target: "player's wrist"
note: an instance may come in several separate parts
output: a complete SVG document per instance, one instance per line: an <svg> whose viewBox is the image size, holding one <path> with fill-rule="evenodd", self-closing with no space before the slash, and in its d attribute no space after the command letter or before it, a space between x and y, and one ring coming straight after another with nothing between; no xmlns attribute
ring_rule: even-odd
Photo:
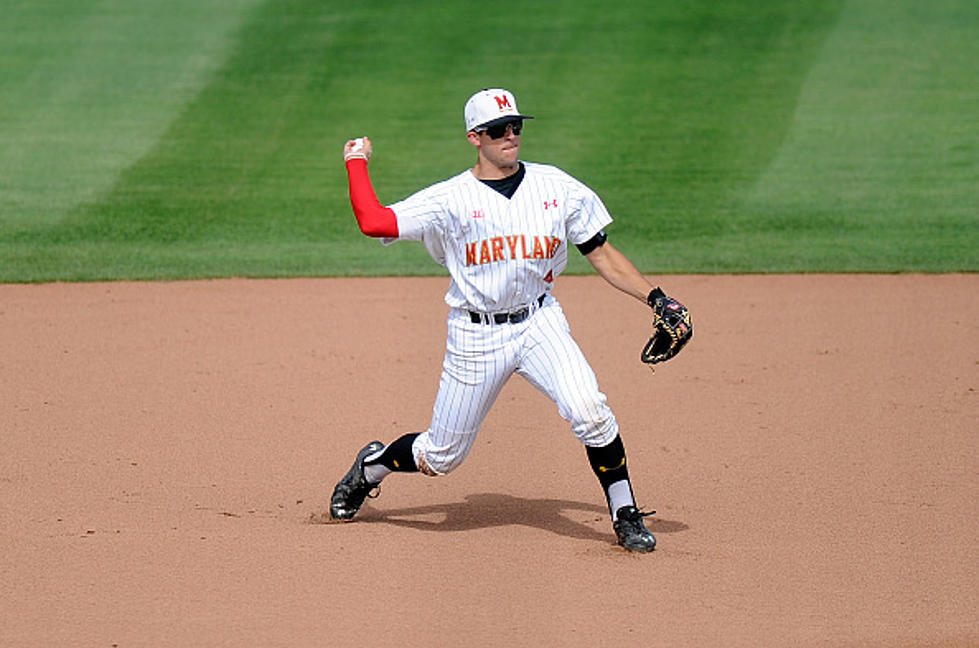
<svg viewBox="0 0 979 648"><path fill-rule="evenodd" d="M652 308L655 308L657 301L666 297L665 293L661 289L660 287L655 287L649 293L646 300L648 305Z"/></svg>

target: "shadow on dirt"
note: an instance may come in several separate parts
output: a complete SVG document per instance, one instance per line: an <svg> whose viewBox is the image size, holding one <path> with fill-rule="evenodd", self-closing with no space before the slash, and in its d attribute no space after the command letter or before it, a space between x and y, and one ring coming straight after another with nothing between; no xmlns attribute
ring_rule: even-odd
<svg viewBox="0 0 979 648"><path fill-rule="evenodd" d="M397 509L381 510L370 508L361 511L357 521L365 523L381 523L421 530L441 532L467 531L492 527L518 525L534 527L567 537L589 540L608 540L610 529L607 510L603 506L559 499L531 499L496 493L469 494L464 502L444 503ZM690 527L680 522L660 519L654 515L646 519L647 527L655 533L666 534L684 531ZM568 512L578 512L576 521Z"/></svg>

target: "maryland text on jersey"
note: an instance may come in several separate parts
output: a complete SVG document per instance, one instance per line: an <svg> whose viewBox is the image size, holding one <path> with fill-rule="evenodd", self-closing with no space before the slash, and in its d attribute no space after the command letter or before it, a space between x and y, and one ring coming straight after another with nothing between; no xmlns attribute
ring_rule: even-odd
<svg viewBox="0 0 979 648"><path fill-rule="evenodd" d="M559 238L546 236L506 235L465 244L466 250L466 266L481 265L501 261L521 259L549 259L554 257L563 241Z"/></svg>

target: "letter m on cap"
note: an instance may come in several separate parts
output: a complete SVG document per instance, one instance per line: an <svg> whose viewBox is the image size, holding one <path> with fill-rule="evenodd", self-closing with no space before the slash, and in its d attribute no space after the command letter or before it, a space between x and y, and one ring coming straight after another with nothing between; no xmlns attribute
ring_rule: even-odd
<svg viewBox="0 0 979 648"><path fill-rule="evenodd" d="M498 104L498 108L502 111L506 108L512 108L511 104L510 104L508 96L504 95L505 96L494 96L494 98Z"/></svg>

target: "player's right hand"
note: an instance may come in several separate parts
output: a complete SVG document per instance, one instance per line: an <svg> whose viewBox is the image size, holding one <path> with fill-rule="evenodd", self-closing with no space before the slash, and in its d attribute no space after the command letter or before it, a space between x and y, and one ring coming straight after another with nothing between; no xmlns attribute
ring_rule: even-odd
<svg viewBox="0 0 979 648"><path fill-rule="evenodd" d="M372 146L368 137L364 136L353 140L348 140L344 146L343 155L345 162L351 159L362 159L369 161L372 151Z"/></svg>

